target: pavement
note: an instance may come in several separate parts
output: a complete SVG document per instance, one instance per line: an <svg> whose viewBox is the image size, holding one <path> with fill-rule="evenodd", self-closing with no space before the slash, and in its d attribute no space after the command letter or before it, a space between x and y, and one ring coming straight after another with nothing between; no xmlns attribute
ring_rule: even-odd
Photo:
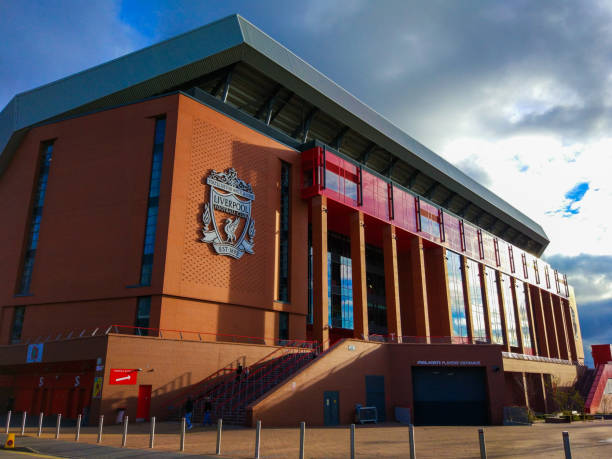
<svg viewBox="0 0 612 459"><path fill-rule="evenodd" d="M59 440L54 439L54 428L46 428L41 438L36 438L36 428L27 428L25 437L17 436L16 446L31 448L31 453L11 453L0 450L0 457L24 457L28 455L39 457L103 458L128 457L215 457L216 427L196 427L186 433L185 452L179 453L179 427L178 423L164 422L157 425L154 449L149 449L149 423L130 424L126 448L121 447L121 425L105 426L102 445L97 445L97 427L82 427L79 443L74 442L74 426L63 429ZM489 458L563 458L562 431L569 431L573 459L612 458L612 420L563 424L548 424L538 423L531 426L490 426L485 428L486 447ZM479 458L478 427L457 427L415 427L416 454L418 458ZM386 458L407 457L409 449L408 427L394 423L356 426L356 458ZM305 458L345 458L349 456L349 426L334 427L307 427L305 439ZM267 428L263 425L261 440L261 458L297 458L299 451L299 428ZM255 429L225 426L222 435L222 457L241 458L254 458ZM4 444L6 434L0 434L0 441Z"/></svg>

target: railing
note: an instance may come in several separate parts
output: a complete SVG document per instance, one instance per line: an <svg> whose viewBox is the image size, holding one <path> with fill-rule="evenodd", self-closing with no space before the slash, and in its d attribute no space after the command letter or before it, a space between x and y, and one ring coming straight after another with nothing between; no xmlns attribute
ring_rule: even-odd
<svg viewBox="0 0 612 459"><path fill-rule="evenodd" d="M58 332L50 332L43 335L39 335L34 338L30 337L25 338L16 342L11 343L10 345L25 345L61 341L73 339L93 337L100 336L104 336L110 333L112 326L105 326L107 327L85 328L81 328L66 330Z"/></svg>
<svg viewBox="0 0 612 459"><path fill-rule="evenodd" d="M393 334L388 335L374 334L369 334L369 340L375 342L410 344L474 344L478 345L487 344L487 345L494 344L487 338L476 338L453 336L403 336L399 337Z"/></svg>
<svg viewBox="0 0 612 459"><path fill-rule="evenodd" d="M189 341L212 342L224 342L248 344L259 344L273 346L289 347L310 349L314 349L318 347L317 341L295 340L289 340L272 337L258 337L243 335L216 333L186 330L163 329L159 328L128 326L126 325L111 325L110 329L110 333L142 336L146 336L163 339L177 339Z"/></svg>
<svg viewBox="0 0 612 459"><path fill-rule="evenodd" d="M524 354L503 351L501 356L504 358L509 358L523 360L535 361L560 364L571 365L580 364L577 361L573 362L569 360L554 358Z"/></svg>

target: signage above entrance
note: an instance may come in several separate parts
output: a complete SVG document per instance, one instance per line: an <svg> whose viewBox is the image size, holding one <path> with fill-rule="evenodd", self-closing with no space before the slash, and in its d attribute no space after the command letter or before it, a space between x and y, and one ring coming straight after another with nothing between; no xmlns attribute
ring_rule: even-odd
<svg viewBox="0 0 612 459"><path fill-rule="evenodd" d="M481 366L481 361L452 361L430 360L417 360L417 365L441 366Z"/></svg>
<svg viewBox="0 0 612 459"><path fill-rule="evenodd" d="M110 369L110 373L109 384L114 385L134 385L137 383L137 379L138 369Z"/></svg>
<svg viewBox="0 0 612 459"><path fill-rule="evenodd" d="M236 170L231 167L222 172L212 170L207 178L206 182L210 187L210 195L209 202L205 204L202 219L204 225L202 242L212 244L217 254L230 256L239 260L245 252L254 254L255 221L252 217L252 202L255 198L251 185L238 178ZM213 228L209 229L212 222Z"/></svg>

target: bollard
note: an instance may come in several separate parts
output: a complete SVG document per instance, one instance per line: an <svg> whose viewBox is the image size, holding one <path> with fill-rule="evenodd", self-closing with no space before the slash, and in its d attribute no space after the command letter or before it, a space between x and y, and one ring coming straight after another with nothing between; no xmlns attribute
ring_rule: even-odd
<svg viewBox="0 0 612 459"><path fill-rule="evenodd" d="M222 419L220 418L218 419L217 428L217 436L216 451L216 455L220 455L221 453L221 444L222 424Z"/></svg>
<svg viewBox="0 0 612 459"><path fill-rule="evenodd" d="M562 434L564 446L565 456L566 459L571 459L572 457L571 452L571 448L570 443L569 434L567 431L563 431Z"/></svg>
<svg viewBox="0 0 612 459"><path fill-rule="evenodd" d="M60 414L57 415L57 419L56 430L55 439L59 439L60 433L61 419L62 415Z"/></svg>
<svg viewBox="0 0 612 459"><path fill-rule="evenodd" d="M124 418L123 426L122 445L120 446L125 447L126 445L127 439L128 419L129 419L127 415Z"/></svg>
<svg viewBox="0 0 612 459"><path fill-rule="evenodd" d="M256 431L255 448L254 459L259 459L260 457L260 448L261 428L261 420L258 420L256 426Z"/></svg>
<svg viewBox="0 0 612 459"><path fill-rule="evenodd" d="M480 455L481 459L486 459L487 457L485 441L484 430L485 429L481 428L479 429L478 430L479 441L480 447Z"/></svg>
<svg viewBox="0 0 612 459"><path fill-rule="evenodd" d="M37 437L40 437L42 433L42 429L44 414L41 412L39 415L38 429L37 433Z"/></svg>
<svg viewBox="0 0 612 459"><path fill-rule="evenodd" d="M301 422L300 425L300 438L299 455L299 459L304 459L304 453L305 433L305 422Z"/></svg>
<svg viewBox="0 0 612 459"><path fill-rule="evenodd" d="M25 432L25 427L26 423L27 413L25 410L23 413L22 411L22 417L21 432L21 436L24 436Z"/></svg>
<svg viewBox="0 0 612 459"><path fill-rule="evenodd" d="M150 431L149 448L154 448L155 430L156 419L155 416L152 416L151 419Z"/></svg>
<svg viewBox="0 0 612 459"><path fill-rule="evenodd" d="M410 455L410 459L415 459L416 457L415 446L414 429L414 425L410 423L409 428L409 441Z"/></svg>
<svg viewBox="0 0 612 459"><path fill-rule="evenodd" d="M104 415L100 415L99 420L98 432L97 443L101 443L102 441L103 426L104 420Z"/></svg>
<svg viewBox="0 0 612 459"><path fill-rule="evenodd" d="M186 418L182 417L181 423L180 442L180 451L183 452L185 448L185 436L186 422Z"/></svg>
<svg viewBox="0 0 612 459"><path fill-rule="evenodd" d="M7 414L6 429L6 434L8 434L9 433L10 423L12 412L10 409Z"/></svg>
<svg viewBox="0 0 612 459"><path fill-rule="evenodd" d="M351 424L350 427L350 457L351 459L355 459L355 424Z"/></svg>
<svg viewBox="0 0 612 459"><path fill-rule="evenodd" d="M80 413L77 418L76 430L75 437L75 442L78 442L80 437L80 432L82 419L82 415Z"/></svg>

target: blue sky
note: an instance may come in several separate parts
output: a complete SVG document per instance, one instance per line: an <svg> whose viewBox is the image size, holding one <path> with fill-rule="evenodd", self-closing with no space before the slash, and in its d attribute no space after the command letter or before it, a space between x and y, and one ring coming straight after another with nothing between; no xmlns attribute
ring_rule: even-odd
<svg viewBox="0 0 612 459"><path fill-rule="evenodd" d="M0 0L0 108L14 95L237 12L427 146L469 174L542 225L552 241L544 257L567 275L576 290L586 352L591 344L612 343L612 180L612 62L608 56L612 45L612 2L590 0L582 1L533 2L529 0L486 1L464 0L460 2L396 0L382 2L313 0L309 1L144 1L78 0L64 1Z"/></svg>

